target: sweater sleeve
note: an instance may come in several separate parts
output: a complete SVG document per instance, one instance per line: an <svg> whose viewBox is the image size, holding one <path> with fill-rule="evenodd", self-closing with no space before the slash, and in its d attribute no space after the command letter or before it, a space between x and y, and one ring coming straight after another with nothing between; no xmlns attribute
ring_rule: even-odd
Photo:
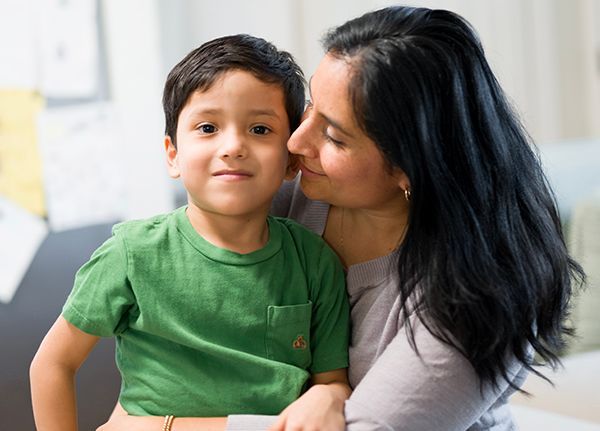
<svg viewBox="0 0 600 431"><path fill-rule="evenodd" d="M226 430L231 431L261 431L266 430L275 423L277 416L261 415L229 415L226 424Z"/></svg>
<svg viewBox="0 0 600 431"><path fill-rule="evenodd" d="M499 386L484 385L483 390L472 366L457 350L433 337L420 322L415 321L414 326L416 342L420 356L413 351L402 328L357 386L344 407L348 431L401 430L419 431L442 430L448 431L469 429L474 423L486 417L485 412L507 392L508 384L504 379L499 379ZM507 405L504 414L487 418L491 429L507 430L514 429ZM522 366L516 362L509 371L509 376L514 377L521 371Z"/></svg>

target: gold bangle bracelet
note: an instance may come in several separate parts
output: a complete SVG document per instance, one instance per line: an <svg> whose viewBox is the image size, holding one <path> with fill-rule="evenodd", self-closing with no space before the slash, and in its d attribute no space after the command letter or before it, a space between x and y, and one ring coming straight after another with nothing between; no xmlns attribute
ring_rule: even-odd
<svg viewBox="0 0 600 431"><path fill-rule="evenodd" d="M162 431L171 431L172 424L174 419L174 416L172 415L166 415L164 421L162 429Z"/></svg>

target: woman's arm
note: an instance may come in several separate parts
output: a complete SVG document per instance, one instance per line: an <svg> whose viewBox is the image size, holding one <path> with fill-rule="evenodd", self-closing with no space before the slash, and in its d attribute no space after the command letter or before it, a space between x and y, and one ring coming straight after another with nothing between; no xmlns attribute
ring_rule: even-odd
<svg viewBox="0 0 600 431"><path fill-rule="evenodd" d="M162 429L165 419L163 416L129 416L120 403L117 403L110 417L108 422L101 426L95 431L139 431L158 430ZM172 421L171 431L224 431L227 419L226 417L203 418L195 418L177 417Z"/></svg>
<svg viewBox="0 0 600 431"><path fill-rule="evenodd" d="M77 430L77 423L76 402L74 380L76 372L96 344L99 338L85 333L68 322L61 315L51 328L41 344L31 364L30 371L32 402L36 428L40 431L62 431Z"/></svg>
<svg viewBox="0 0 600 431"><path fill-rule="evenodd" d="M343 406L351 391L348 384L346 369L341 369L312 375L311 388L278 416L254 415L240 415L232 416L233 424L225 418L176 418L173 422L172 431L221 431L226 429L231 430L264 430L268 428L273 431L291 429L300 431L304 429L337 430L344 430ZM146 431L150 429L160 429L164 421L164 417L150 416L129 416L118 403L109 421L96 431L120 431L124 429L131 431Z"/></svg>
<svg viewBox="0 0 600 431"><path fill-rule="evenodd" d="M342 430L346 427L343 412L345 400L352 394L348 382L346 368L313 375L311 388L297 400L288 406L279 416L275 424L269 428L269 431L300 430Z"/></svg>
<svg viewBox="0 0 600 431"><path fill-rule="evenodd" d="M101 426L95 431L138 431L161 430L164 423L164 417L154 416L129 416L126 412L122 411L112 415L108 422ZM172 421L171 431L224 431L227 418L181 418L177 417Z"/></svg>
<svg viewBox="0 0 600 431"><path fill-rule="evenodd" d="M433 337L420 322L414 321L415 338L420 356L413 351L402 328L356 387L345 407L345 413L348 431L407 429L413 431L427 431L437 429L448 431L457 430L465 431L482 416L498 399L508 386L506 381L499 379L499 386L495 389L486 384L481 392L480 382L468 361L456 350ZM523 368L516 362L508 374L515 375Z"/></svg>

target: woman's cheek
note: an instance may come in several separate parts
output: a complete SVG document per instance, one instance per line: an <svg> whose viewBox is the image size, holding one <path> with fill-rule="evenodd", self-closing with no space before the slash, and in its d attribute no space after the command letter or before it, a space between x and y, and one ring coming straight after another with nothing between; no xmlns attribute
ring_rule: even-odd
<svg viewBox="0 0 600 431"><path fill-rule="evenodd" d="M334 149L334 150L329 149L326 151L322 151L320 155L320 162L323 169L328 176L335 178L342 178L352 173L352 167L351 160L347 157Z"/></svg>

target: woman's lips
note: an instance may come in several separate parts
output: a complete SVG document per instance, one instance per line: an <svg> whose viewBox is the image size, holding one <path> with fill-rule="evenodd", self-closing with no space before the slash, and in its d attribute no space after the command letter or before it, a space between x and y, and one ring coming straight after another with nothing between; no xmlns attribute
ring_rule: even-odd
<svg viewBox="0 0 600 431"><path fill-rule="evenodd" d="M299 163L299 167L302 172L303 175L309 176L322 177L326 176L325 174L311 169L307 167L304 163L300 162Z"/></svg>

